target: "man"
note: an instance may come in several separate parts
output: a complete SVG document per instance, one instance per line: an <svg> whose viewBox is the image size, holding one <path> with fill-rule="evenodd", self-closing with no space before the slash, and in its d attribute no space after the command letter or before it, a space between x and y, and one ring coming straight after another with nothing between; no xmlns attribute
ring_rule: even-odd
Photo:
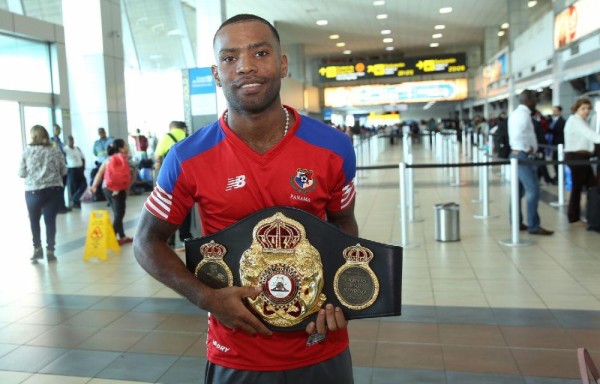
<svg viewBox="0 0 600 384"><path fill-rule="evenodd" d="M135 143L135 147L136 153L138 160L146 160L148 157L147 153L148 145L148 139L145 135L141 134L141 130L138 128L135 135L129 135L134 139Z"/></svg>
<svg viewBox="0 0 600 384"><path fill-rule="evenodd" d="M560 143L564 145L564 134L565 120L562 116L562 108L559 104L553 107L552 120L550 124L550 127L552 135L552 144L557 147ZM558 149L554 148L552 154L552 160L557 162L558 158ZM557 182L558 178L558 165L554 165L554 182Z"/></svg>
<svg viewBox="0 0 600 384"><path fill-rule="evenodd" d="M61 152L61 153L65 154L64 146L62 141L60 137L61 132L61 128L59 124L55 124L53 125L53 129L54 135L49 139L52 141L53 145L57 147Z"/></svg>
<svg viewBox="0 0 600 384"><path fill-rule="evenodd" d="M509 158L515 158L521 161L533 160L538 147L536 136L532 119L532 114L535 110L537 101L535 92L528 90L524 90L519 96L519 105L508 118L508 124L509 142L511 149L511 153ZM540 189L538 174L538 165L519 163L518 167L519 191L520 198L526 195L527 217L528 224L526 228L521 223L521 228L526 230L533 235L552 235L553 231L546 230L540 226L540 219L538 213L538 209ZM521 212L518 216L522 217Z"/></svg>
<svg viewBox="0 0 600 384"><path fill-rule="evenodd" d="M169 125L169 132L162 137L158 142L156 148L154 152L155 160L155 170L159 171L162 164L166 155L169 151L173 145L187 137L187 126L185 122L181 121L172 121Z"/></svg>
<svg viewBox="0 0 600 384"><path fill-rule="evenodd" d="M71 198L72 203L74 208L81 208L81 204L80 199L87 188L87 184L84 173L85 167L85 159L82 152L79 147L74 146L74 138L70 134L68 137L68 145L64 147L67 167L67 185Z"/></svg>
<svg viewBox="0 0 600 384"><path fill-rule="evenodd" d="M263 208L284 205L300 208L325 219L351 235L358 236L358 228L354 214L354 180L356 165L352 144L345 134L308 117L301 116L291 108L282 106L280 96L281 78L286 77L288 66L287 57L282 55L278 32L268 21L255 15L236 15L222 24L213 40L217 64L212 69L215 83L222 88L229 107L220 120L198 131L173 147L166 158L158 178L158 184L146 203L135 238L134 251L137 260L150 274L210 313L207 340L207 356L206 383L353 383L352 370L348 344L347 322L341 309L326 303L303 332L272 332L245 306L243 298L256 298L263 288L248 286L212 290L199 281L169 248L166 242L194 202L198 202L204 235L214 233ZM311 188L303 189L291 181L299 170L309 170L315 175ZM308 336L318 333L326 338L319 344L307 345Z"/></svg>
<svg viewBox="0 0 600 384"><path fill-rule="evenodd" d="M166 155L175 144L187 137L187 126L185 122L181 121L171 121L169 128L169 132L162 137L157 144L154 154L155 158L154 166L157 173L160 169ZM192 211L190 210L186 216L178 229L180 242L183 244L185 240L192 237L191 231ZM169 244L174 247L177 252L182 252L186 249L182 246L175 246L175 241L174 236L169 240Z"/></svg>
<svg viewBox="0 0 600 384"><path fill-rule="evenodd" d="M108 149L109 145L113 142L114 138L110 137L107 137L105 129L101 127L97 130L99 138L94 142L93 149L93 153L96 157L95 163L95 167L91 170L90 177L90 183L92 183L102 164L108 157ZM93 195L93 201L102 201L106 200L102 191L98 188L98 192Z"/></svg>
<svg viewBox="0 0 600 384"><path fill-rule="evenodd" d="M50 139L54 146L60 150L63 155L65 155L65 151L63 143L60 137L61 132L61 128L59 124L53 124L53 135ZM67 184L67 176L63 176L63 189L62 193L63 197L63 203L58 212L62 214L70 211L71 210L68 205L64 200L64 191Z"/></svg>

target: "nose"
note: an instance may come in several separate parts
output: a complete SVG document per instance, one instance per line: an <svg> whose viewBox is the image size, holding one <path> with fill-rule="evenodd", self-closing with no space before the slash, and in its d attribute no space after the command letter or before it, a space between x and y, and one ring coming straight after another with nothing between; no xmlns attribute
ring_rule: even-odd
<svg viewBox="0 0 600 384"><path fill-rule="evenodd" d="M256 70L256 66L254 60L254 56L250 54L246 53L239 55L237 62L237 69L236 69L238 74L244 74L255 71Z"/></svg>

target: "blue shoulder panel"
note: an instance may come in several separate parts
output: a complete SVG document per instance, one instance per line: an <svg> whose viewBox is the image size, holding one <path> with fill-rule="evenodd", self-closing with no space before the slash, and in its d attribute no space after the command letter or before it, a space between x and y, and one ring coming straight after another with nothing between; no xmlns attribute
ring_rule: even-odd
<svg viewBox="0 0 600 384"><path fill-rule="evenodd" d="M296 134L297 137L311 144L331 151L343 158L343 167L346 178L346 184L354 178L356 170L356 159L353 146L349 137L344 133L332 127L312 118L302 115L301 118L301 124Z"/></svg>
<svg viewBox="0 0 600 384"><path fill-rule="evenodd" d="M168 193L172 193L176 182L182 170L181 164L187 160L203 153L213 148L221 142L226 137L220 126L218 121L215 122L197 131L190 136L180 141L171 147L164 160L157 179L159 185Z"/></svg>

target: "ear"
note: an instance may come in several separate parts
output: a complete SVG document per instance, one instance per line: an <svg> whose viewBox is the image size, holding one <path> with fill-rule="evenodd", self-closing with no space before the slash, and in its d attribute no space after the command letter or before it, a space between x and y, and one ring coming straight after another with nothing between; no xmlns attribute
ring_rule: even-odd
<svg viewBox="0 0 600 384"><path fill-rule="evenodd" d="M283 78L287 77L288 69L288 59L286 55L282 55L281 58L281 64L280 77Z"/></svg>
<svg viewBox="0 0 600 384"><path fill-rule="evenodd" d="M222 87L221 82L219 78L218 71L217 67L214 64L211 68L212 73L215 83L218 87Z"/></svg>

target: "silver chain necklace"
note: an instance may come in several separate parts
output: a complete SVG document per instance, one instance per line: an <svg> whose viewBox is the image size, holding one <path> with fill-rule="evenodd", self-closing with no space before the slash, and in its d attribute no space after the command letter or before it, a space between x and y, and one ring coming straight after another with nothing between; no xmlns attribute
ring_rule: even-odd
<svg viewBox="0 0 600 384"><path fill-rule="evenodd" d="M288 133L290 121L289 115L289 111L284 107L282 105L282 108L285 114L286 119L285 123L285 127L283 136L286 136L287 132ZM228 111L225 111L224 114L224 120L229 126L228 119Z"/></svg>

